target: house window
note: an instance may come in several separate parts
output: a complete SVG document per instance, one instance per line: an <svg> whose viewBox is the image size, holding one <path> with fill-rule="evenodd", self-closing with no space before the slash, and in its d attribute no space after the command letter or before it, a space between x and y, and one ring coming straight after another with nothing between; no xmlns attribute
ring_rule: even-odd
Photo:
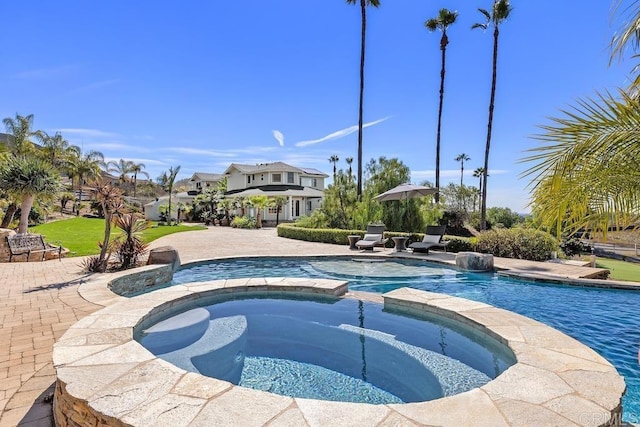
<svg viewBox="0 0 640 427"><path fill-rule="evenodd" d="M275 207L272 207L268 208L268 213L271 214L277 214L277 210L279 210Z"/></svg>
<svg viewBox="0 0 640 427"><path fill-rule="evenodd" d="M251 176L249 175L247 175L247 184L251 184Z"/></svg>
<svg viewBox="0 0 640 427"><path fill-rule="evenodd" d="M310 200L308 201L307 202L307 213L310 213L312 210L312 201Z"/></svg>
<svg viewBox="0 0 640 427"><path fill-rule="evenodd" d="M292 172L287 172L287 183L292 184L294 183L294 173Z"/></svg>
<svg viewBox="0 0 640 427"><path fill-rule="evenodd" d="M317 180L318 179L314 178L312 180L312 187L317 188Z"/></svg>
<svg viewBox="0 0 640 427"><path fill-rule="evenodd" d="M272 174L272 182L277 183L281 183L282 181L282 177L280 173L276 173Z"/></svg>

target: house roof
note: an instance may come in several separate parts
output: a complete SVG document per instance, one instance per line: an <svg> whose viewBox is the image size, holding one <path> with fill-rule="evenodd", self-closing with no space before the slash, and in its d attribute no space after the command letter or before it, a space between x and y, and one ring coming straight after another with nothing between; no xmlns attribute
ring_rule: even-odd
<svg viewBox="0 0 640 427"><path fill-rule="evenodd" d="M224 174L206 173L199 172L195 172L191 178L190 181L211 181L213 182L222 180L224 178Z"/></svg>
<svg viewBox="0 0 640 427"><path fill-rule="evenodd" d="M312 175L317 175L325 177L329 177L329 175L325 174L325 173L314 168L300 168L301 170L307 174Z"/></svg>
<svg viewBox="0 0 640 427"><path fill-rule="evenodd" d="M224 175L229 175L233 169L235 169L244 174L252 174L266 172L280 172L284 171L289 172L300 172L305 174L318 175L327 177L329 176L315 169L309 168L301 168L293 166L283 162L276 162L253 165L241 164L233 163L225 170Z"/></svg>

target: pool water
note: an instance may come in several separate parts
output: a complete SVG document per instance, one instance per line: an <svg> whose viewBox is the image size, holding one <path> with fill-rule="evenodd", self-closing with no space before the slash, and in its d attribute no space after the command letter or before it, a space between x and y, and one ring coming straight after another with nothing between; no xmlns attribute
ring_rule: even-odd
<svg viewBox="0 0 640 427"><path fill-rule="evenodd" d="M421 402L461 393L484 385L516 362L513 354L505 345L458 322L433 315L417 318L384 311L382 305L353 299L322 298L313 300L287 297L284 293L281 298L216 297L215 302L207 302L157 321L145 328L138 340L157 356L189 371L196 372L246 387L294 397L375 404Z"/></svg>
<svg viewBox="0 0 640 427"><path fill-rule="evenodd" d="M640 367L638 352L640 344L640 292L549 284L516 280L491 274L467 273L418 260L391 260L383 262L356 262L344 257L322 258L253 258L216 261L179 270L174 277L173 283L244 277L315 277L348 280L350 289L382 293L404 286L435 292L439 292L486 303L530 317L562 331L594 349L613 364L626 381L627 389L623 402L623 420L631 422L640 422ZM394 276L393 271L400 272Z"/></svg>

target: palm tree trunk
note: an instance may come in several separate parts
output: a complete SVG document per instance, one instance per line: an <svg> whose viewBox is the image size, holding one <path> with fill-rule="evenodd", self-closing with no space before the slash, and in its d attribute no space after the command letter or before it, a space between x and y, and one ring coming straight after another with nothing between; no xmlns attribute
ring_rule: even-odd
<svg viewBox="0 0 640 427"><path fill-rule="evenodd" d="M12 202L7 208L2 223L0 224L0 228L8 228L13 220L16 211L17 211L17 204Z"/></svg>
<svg viewBox="0 0 640 427"><path fill-rule="evenodd" d="M134 173L133 186L133 197L136 198L136 194L137 180L137 173Z"/></svg>
<svg viewBox="0 0 640 427"><path fill-rule="evenodd" d="M463 184L464 167L464 160L462 160L461 163L461 181L460 185L462 188Z"/></svg>
<svg viewBox="0 0 640 427"><path fill-rule="evenodd" d="M103 205L105 220L105 228L103 241L101 247L101 251L99 257L100 261L100 265L99 269L103 272L105 271L108 263L108 253L109 245L112 214L107 206Z"/></svg>
<svg viewBox="0 0 640 427"><path fill-rule="evenodd" d="M29 215L31 210L31 208L35 199L35 195L28 195L23 196L20 209L21 209L21 212L19 224L17 232L19 234L23 234L27 232Z"/></svg>
<svg viewBox="0 0 640 427"><path fill-rule="evenodd" d="M363 173L362 160L363 155L362 151L363 131L363 107L364 85L364 75L365 53L366 18L366 0L360 0L361 10L361 47L360 72L359 110L358 133L358 171L357 194L358 200L361 200L363 185L362 181Z"/></svg>
<svg viewBox="0 0 640 427"><path fill-rule="evenodd" d="M435 194L435 203L439 203L440 173L440 164L441 122L443 107L445 72L446 51L447 39L446 32L443 32L441 40L441 49L442 53L441 64L441 78L439 94L440 94L438 117L436 151L436 170L435 185L438 190Z"/></svg>
<svg viewBox="0 0 640 427"><path fill-rule="evenodd" d="M498 48L499 30L498 26L495 26L494 31L493 63L491 92L489 108L489 113L486 144L484 162L481 208L481 217L480 230L486 230L486 208L487 186L487 178L489 167L488 163L489 161L490 145L491 141L493 116L495 97L497 73L497 62Z"/></svg>

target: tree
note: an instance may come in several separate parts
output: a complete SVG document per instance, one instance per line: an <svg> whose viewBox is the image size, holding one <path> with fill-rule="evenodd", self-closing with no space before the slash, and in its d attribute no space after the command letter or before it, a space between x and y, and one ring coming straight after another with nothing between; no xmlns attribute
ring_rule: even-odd
<svg viewBox="0 0 640 427"><path fill-rule="evenodd" d="M285 196L275 196L271 198L272 205L276 210L276 227L279 223L279 215L283 206L287 205L287 197Z"/></svg>
<svg viewBox="0 0 640 427"><path fill-rule="evenodd" d="M106 172L114 172L118 174L118 180L120 184L124 184L130 180L129 175L131 173L133 173L133 162L128 160L121 159L118 161L109 161L106 165L107 167Z"/></svg>
<svg viewBox="0 0 640 427"><path fill-rule="evenodd" d="M83 196L83 187L86 183L94 181L99 181L101 178L102 169L105 165L104 156L100 151L91 150L85 153L78 152L76 157L72 159L71 158L69 171L71 176L77 180L79 189L78 201L82 202Z"/></svg>
<svg viewBox="0 0 640 427"><path fill-rule="evenodd" d="M486 142L484 160L484 174L482 187L481 206L481 221L480 226L481 230L486 229L486 206L487 180L489 168L489 158L493 119L497 76L497 64L498 52L499 30L501 25L509 16L512 10L509 0L495 0L490 14L486 9L477 9L482 13L486 19L486 23L477 23L472 26L472 29L479 28L485 30L492 25L494 29L493 40L492 79Z"/></svg>
<svg viewBox="0 0 640 427"><path fill-rule="evenodd" d="M13 156L24 156L36 150L30 138L37 135L37 132L32 130L34 117L33 114L22 116L17 113L15 119L8 117L2 120L7 132L10 136L8 139L9 151Z"/></svg>
<svg viewBox="0 0 640 427"><path fill-rule="evenodd" d="M103 240L100 244L101 251L97 263L95 267L95 271L103 272L106 270L111 252L111 247L109 243L110 239L112 221L115 214L122 212L124 205L122 199L122 190L115 187L110 183L103 184L99 182L94 189L96 193L96 200L100 203L105 219L105 227Z"/></svg>
<svg viewBox="0 0 640 427"><path fill-rule="evenodd" d="M6 146L3 146L4 155L10 157L24 156L34 151L33 143L30 141L30 137L34 136L38 133L32 130L34 115L21 116L17 113L15 119L8 117L2 120L8 135ZM17 201L13 200L9 204L7 208L2 222L0 228L7 228L13 220L14 215L18 208Z"/></svg>
<svg viewBox="0 0 640 427"><path fill-rule="evenodd" d="M267 196L263 195L257 196L251 196L249 199L251 203L256 209L257 213L256 214L256 224L257 228L261 228L262 226L261 212L269 205L269 200Z"/></svg>
<svg viewBox="0 0 640 427"><path fill-rule="evenodd" d="M640 33L638 30L640 27L640 5L638 1L634 1L627 7L622 7L624 0L618 0L616 6L616 11L630 15L627 17L623 17L624 24L615 34L611 42L611 63L617 57L622 59L627 52L631 52L632 58L637 59L638 55L634 53L640 46ZM630 88L631 91L637 91L637 88L640 87L640 65L635 65L632 71L636 76ZM635 7L630 6L635 4Z"/></svg>
<svg viewBox="0 0 640 427"><path fill-rule="evenodd" d="M357 184L357 195L358 199L361 199L363 186L363 170L362 159L363 155L362 150L363 128L363 111L364 89L364 76L365 54L366 26L366 6L380 7L380 0L359 0L360 7L361 11L361 40L360 63L360 79L359 102L358 138L358 162L357 167L358 171ZM347 4L356 4L358 0L347 0Z"/></svg>
<svg viewBox="0 0 640 427"><path fill-rule="evenodd" d="M640 131L640 99L621 90L617 98L611 94L599 95L599 99L580 100L577 105L560 117L552 119L552 123L541 127L546 132L534 137L544 144L530 150L531 155L523 160L534 164L522 175L531 178L532 196L532 211L542 226L554 231L557 236L584 228L602 230L605 234L611 225L619 227L637 224L640 214L640 146L637 142L637 135Z"/></svg>
<svg viewBox="0 0 640 427"><path fill-rule="evenodd" d="M149 175L148 173L144 171L145 165L146 164L140 163L136 163L132 161L131 164L131 171L133 174L133 197L135 198L137 195L137 177L138 175L142 175L146 176L147 180L149 179Z"/></svg>
<svg viewBox="0 0 640 427"><path fill-rule="evenodd" d="M444 92L446 55L446 48L448 44L447 28L455 22L458 16L458 12L453 12L443 7L439 12L437 17L429 19L425 23L425 27L432 32L438 30L442 31L442 35L440 40L441 62L439 102L436 148L436 180L435 185L439 190L440 184L440 155L441 133L441 122L443 107ZM435 193L435 202L439 203L439 193Z"/></svg>
<svg viewBox="0 0 640 427"><path fill-rule="evenodd" d="M351 180L352 180L353 175L352 173L352 169L353 157L346 157L345 160L348 166L348 179Z"/></svg>
<svg viewBox="0 0 640 427"><path fill-rule="evenodd" d="M455 161L457 161L461 163L461 177L460 186L463 186L464 166L464 162L470 160L470 158L467 154L463 153L460 153L455 159Z"/></svg>
<svg viewBox="0 0 640 427"><path fill-rule="evenodd" d="M171 224L172 201L172 197L175 181L178 174L180 170L181 166L177 166L176 168L170 167L168 172L165 171L158 179L158 183L163 187L163 189L169 193L168 214L168 224Z"/></svg>
<svg viewBox="0 0 640 427"><path fill-rule="evenodd" d="M339 160L339 158L338 156L334 154L329 158L329 162L333 164L333 176L334 182L336 179L336 175L337 169L336 165Z"/></svg>
<svg viewBox="0 0 640 427"><path fill-rule="evenodd" d="M17 198L21 198L21 212L19 224L17 232L20 234L27 232L29 215L34 202L38 198L53 198L61 189L59 176L51 166L38 158L22 156L13 158L10 162L3 162L0 166L0 187Z"/></svg>
<svg viewBox="0 0 640 427"><path fill-rule="evenodd" d="M78 156L81 150L80 148L74 145L70 145L68 141L64 138L60 132L56 132L55 136L50 136L45 132L39 131L36 136L41 140L42 146L40 151L43 158L50 162L53 167L61 171L68 169L71 159Z"/></svg>

